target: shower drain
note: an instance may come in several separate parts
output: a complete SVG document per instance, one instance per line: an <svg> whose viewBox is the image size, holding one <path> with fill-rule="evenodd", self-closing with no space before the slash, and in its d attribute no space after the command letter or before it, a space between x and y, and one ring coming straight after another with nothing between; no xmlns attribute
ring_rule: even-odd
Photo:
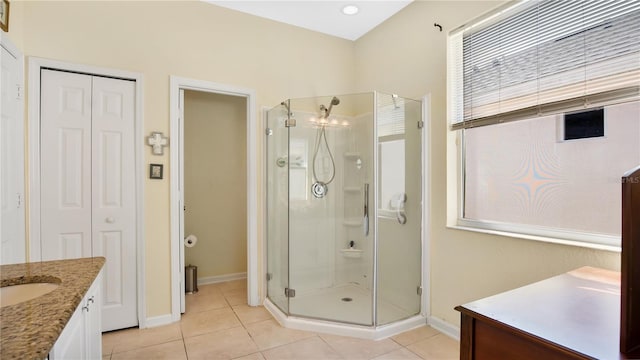
<svg viewBox="0 0 640 360"><path fill-rule="evenodd" d="M353 299L349 297L345 297L341 299L341 301L346 302L351 302Z"/></svg>

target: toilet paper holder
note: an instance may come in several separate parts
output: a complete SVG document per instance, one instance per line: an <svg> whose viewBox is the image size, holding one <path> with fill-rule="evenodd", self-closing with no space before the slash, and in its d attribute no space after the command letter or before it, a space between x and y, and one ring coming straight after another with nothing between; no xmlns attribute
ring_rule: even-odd
<svg viewBox="0 0 640 360"><path fill-rule="evenodd" d="M196 236L192 234L191 234L184 239L184 243L185 247L190 247L188 248L194 247L197 243L198 240Z"/></svg>

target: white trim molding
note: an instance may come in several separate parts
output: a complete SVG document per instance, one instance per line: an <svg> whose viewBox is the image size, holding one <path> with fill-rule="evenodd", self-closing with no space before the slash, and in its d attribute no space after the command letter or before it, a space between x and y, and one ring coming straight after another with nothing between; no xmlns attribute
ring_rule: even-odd
<svg viewBox="0 0 640 360"><path fill-rule="evenodd" d="M147 327L146 310L145 254L144 219L144 180L145 176L144 157L144 135L143 92L144 86L142 73L72 63L35 57L28 57L28 115L29 171L29 261L33 262L42 260L40 241L41 234L40 223L40 197L41 193L40 172L40 75L41 69L46 68L72 72L127 79L135 81L135 139L134 149L135 153L136 201L136 241L137 301L138 323L140 328Z"/></svg>
<svg viewBox="0 0 640 360"><path fill-rule="evenodd" d="M427 324L436 330L460 342L460 327L456 326L436 317L429 316L427 319Z"/></svg>
<svg viewBox="0 0 640 360"><path fill-rule="evenodd" d="M260 305L258 286L258 182L257 140L258 126L256 111L256 94L255 90L217 83L175 76L171 75L170 80L170 133L174 140L171 146L180 147L180 111L179 104L180 90L190 90L235 96L246 98L247 114L247 246L247 289L248 303L251 307ZM183 238L181 240L180 221L181 208L180 203L182 196L179 186L179 171L172 171L170 175L171 237L171 298L172 304L171 315L174 322L180 320L181 304L184 298ZM181 162L179 151L170 151L170 164L177 168Z"/></svg>
<svg viewBox="0 0 640 360"><path fill-rule="evenodd" d="M171 314L167 314L163 315L146 318L146 327L149 328L161 326L170 324L173 322Z"/></svg>
<svg viewBox="0 0 640 360"><path fill-rule="evenodd" d="M214 276L206 277L201 277L197 279L197 285L204 285L213 284L230 281L246 279L248 273L244 272L242 273L234 273Z"/></svg>

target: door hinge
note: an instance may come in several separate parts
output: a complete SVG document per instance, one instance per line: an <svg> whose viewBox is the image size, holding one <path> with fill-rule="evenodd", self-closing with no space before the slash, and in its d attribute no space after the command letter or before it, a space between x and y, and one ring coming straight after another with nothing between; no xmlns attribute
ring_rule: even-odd
<svg viewBox="0 0 640 360"><path fill-rule="evenodd" d="M265 134L266 136L270 136L273 135L273 130L270 128L266 128L265 130Z"/></svg>
<svg viewBox="0 0 640 360"><path fill-rule="evenodd" d="M289 120L285 120L285 127L296 127L296 120L294 119L287 119Z"/></svg>
<svg viewBox="0 0 640 360"><path fill-rule="evenodd" d="M16 100L21 100L23 97L23 87L19 85L16 85L16 91L17 89L16 97L17 95Z"/></svg>
<svg viewBox="0 0 640 360"><path fill-rule="evenodd" d="M295 291L294 289L286 288L285 287L284 292L285 296L288 298L294 298L295 296Z"/></svg>
<svg viewBox="0 0 640 360"><path fill-rule="evenodd" d="M422 121L418 121L417 124L418 129L422 129L424 125L424 122Z"/></svg>
<svg viewBox="0 0 640 360"><path fill-rule="evenodd" d="M273 278L273 277L272 273L267 273L266 276L266 280L269 281Z"/></svg>
<svg viewBox="0 0 640 360"><path fill-rule="evenodd" d="M19 193L16 194L17 200L17 208L20 208L22 205L22 195Z"/></svg>
<svg viewBox="0 0 640 360"><path fill-rule="evenodd" d="M422 288L423 287L419 286L417 288L417 295L421 296L422 294Z"/></svg>

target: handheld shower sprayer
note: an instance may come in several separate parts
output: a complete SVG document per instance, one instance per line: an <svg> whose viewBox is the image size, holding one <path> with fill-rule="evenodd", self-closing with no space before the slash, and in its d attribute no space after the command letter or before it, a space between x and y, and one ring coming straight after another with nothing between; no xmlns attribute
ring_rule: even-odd
<svg viewBox="0 0 640 360"><path fill-rule="evenodd" d="M334 105L338 105L340 104L340 100L336 97L334 96L331 101L330 104L330 105L327 111L327 115L328 117L331 111Z"/></svg>
<svg viewBox="0 0 640 360"><path fill-rule="evenodd" d="M336 171L334 159L326 137L326 131L324 123L323 125L319 126L317 132L315 149L312 164L312 173L314 181L312 185L312 193L317 198L322 198L328 193L328 185L334 180ZM327 180L320 180L316 172L316 165L318 154L322 145L326 148L326 152L329 157L331 165L331 170L330 175ZM325 125L333 106L337 105L341 102L335 95L331 100L328 108L324 105L320 105L320 109L321 113L320 117L325 120Z"/></svg>
<svg viewBox="0 0 640 360"><path fill-rule="evenodd" d="M331 112L333 106L341 104L340 103L340 99L334 96L331 100L328 109L325 105L321 104L320 107L320 111L323 113L322 116L325 120L326 119L328 118Z"/></svg>

